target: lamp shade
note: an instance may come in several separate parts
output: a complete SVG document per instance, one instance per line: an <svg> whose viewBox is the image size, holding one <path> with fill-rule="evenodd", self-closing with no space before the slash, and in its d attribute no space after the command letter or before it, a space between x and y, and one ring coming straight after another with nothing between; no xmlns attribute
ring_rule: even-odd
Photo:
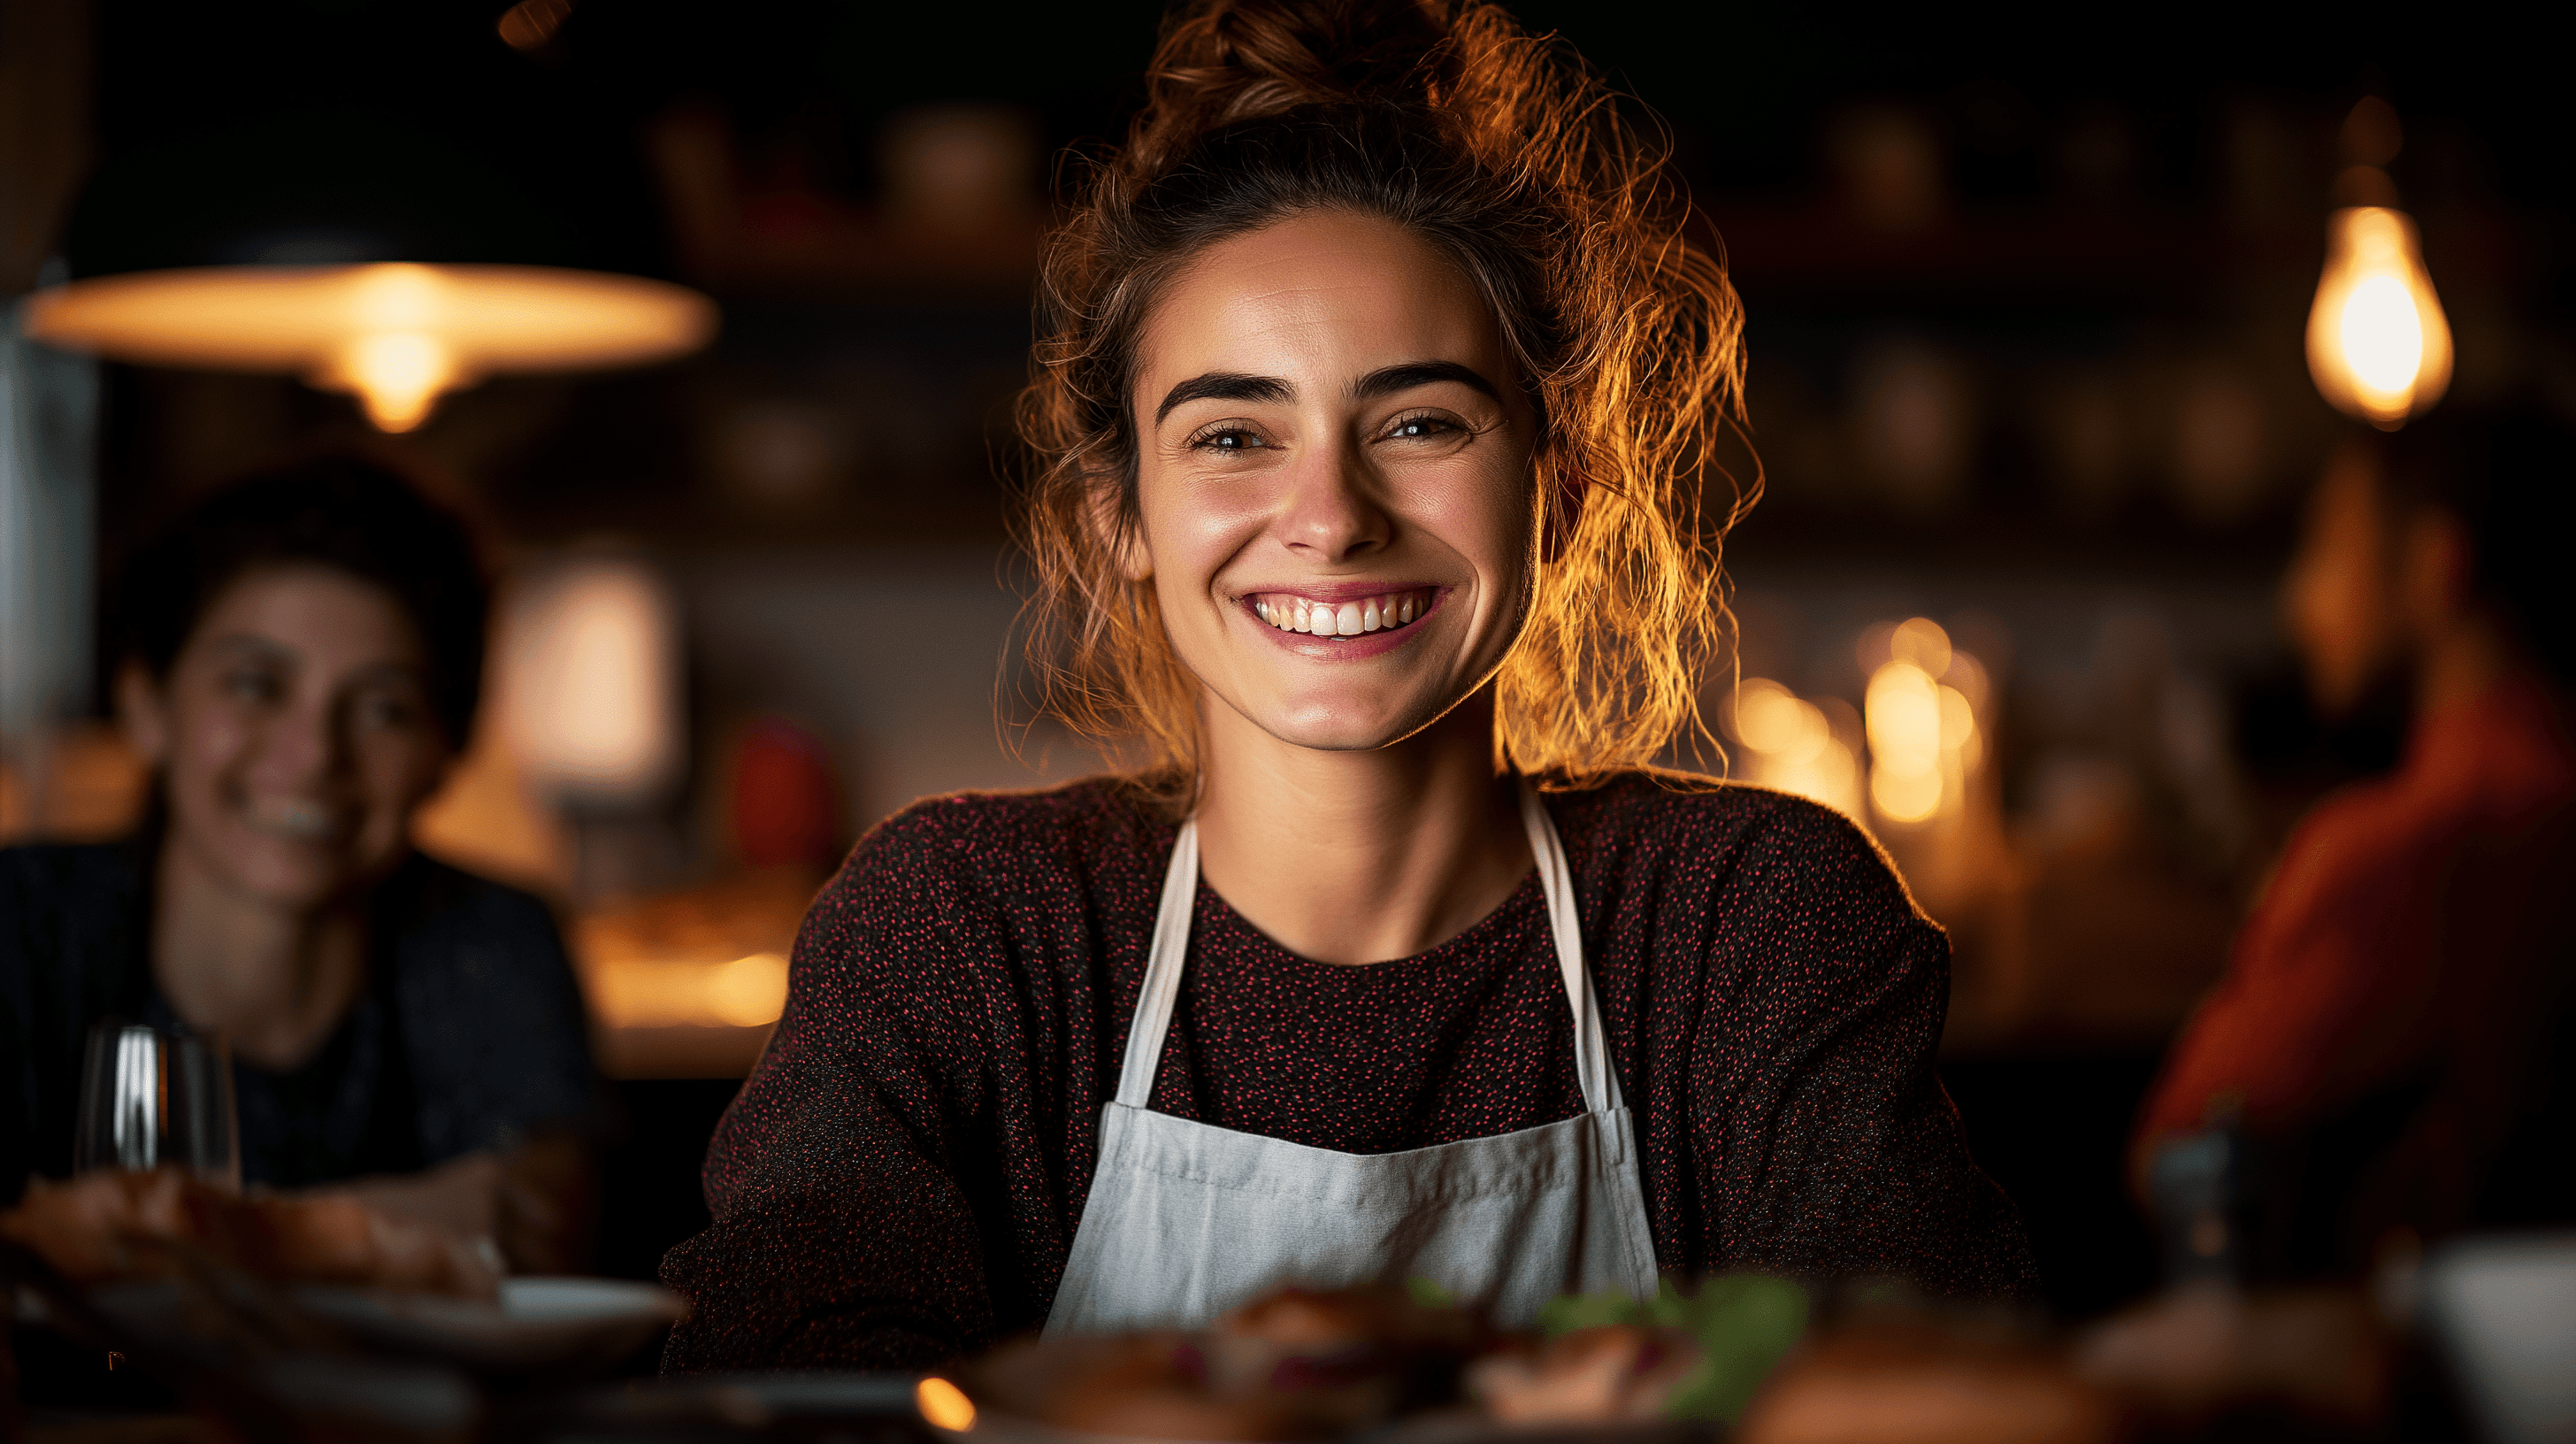
<svg viewBox="0 0 2576 1444"><path fill-rule="evenodd" d="M322 388L356 393L380 429L406 431L424 421L440 394L500 372L583 369L653 362L693 351L714 335L717 309L701 294L664 282L565 264L580 259L559 222L501 174L436 135L366 115L312 113L274 119L112 159L86 187L66 233L71 280L33 295L24 311L27 334L52 344L147 364L290 373Z"/></svg>
<svg viewBox="0 0 2576 1444"><path fill-rule="evenodd" d="M640 278L556 268L393 262L355 265L196 267L81 280L40 292L28 302L27 333L47 342L147 364L294 373L321 387L358 393L377 426L397 432L419 424L439 394L496 372L592 368L655 361L695 350L714 334L717 313L707 298L681 287Z"/></svg>

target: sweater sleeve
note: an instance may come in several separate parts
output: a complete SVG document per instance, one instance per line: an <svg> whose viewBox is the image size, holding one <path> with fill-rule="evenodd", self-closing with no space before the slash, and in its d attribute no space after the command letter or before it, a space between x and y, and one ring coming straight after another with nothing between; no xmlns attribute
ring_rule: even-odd
<svg viewBox="0 0 2576 1444"><path fill-rule="evenodd" d="M660 1276L694 1306L665 1347L664 1370L932 1367L990 1343L996 1316L970 1187L979 1117L985 1112L990 1042L976 979L1002 951L1000 919L943 859L937 814L919 809L891 821L862 843L809 912L794 949L786 1008L761 1060L715 1132L703 1175L713 1226L667 1255Z"/></svg>
<svg viewBox="0 0 2576 1444"><path fill-rule="evenodd" d="M1917 910L1878 849L1840 817L1801 807L1749 841L1732 904L1748 925L1725 932L1707 968L1713 1016L1693 1068L1701 1195L1712 1205L1710 1241L1718 1267L1769 1267L1803 1274L1900 1276L1936 1293L2027 1297L2037 1293L2037 1276L2016 1210L1969 1156L1957 1114L1935 1070L1949 992L1949 940Z"/></svg>

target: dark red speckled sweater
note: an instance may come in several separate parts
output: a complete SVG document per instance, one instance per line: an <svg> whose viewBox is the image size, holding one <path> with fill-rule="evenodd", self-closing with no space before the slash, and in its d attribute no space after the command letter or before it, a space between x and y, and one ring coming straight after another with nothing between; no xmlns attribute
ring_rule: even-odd
<svg viewBox="0 0 2576 1444"><path fill-rule="evenodd" d="M1097 779L1035 794L954 796L920 803L871 832L814 904L797 943L786 1011L764 1057L716 1133L703 1175L715 1225L672 1251L661 1276L696 1305L667 1345L666 1370L928 1366L1044 1323L1092 1177L1099 1108L1114 1091L1174 831L1115 783ZM1676 788L1631 775L1590 790L1547 794L1567 849L1614 1062L1635 1121L1649 1219L1661 1268L1689 1276L1746 1265L1807 1273L1905 1275L1938 1292L2027 1295L2036 1283L2015 1212L1970 1160L1933 1065L1947 1000L1947 939L1919 914L1871 841L1834 812L1743 786ZM1562 986L1534 873L1494 914L1423 955L1361 968L1320 964L1286 953L1201 886L1184 986L1150 1106L1180 1116L1347 1152L1393 1151L1536 1126L1581 1112Z"/></svg>

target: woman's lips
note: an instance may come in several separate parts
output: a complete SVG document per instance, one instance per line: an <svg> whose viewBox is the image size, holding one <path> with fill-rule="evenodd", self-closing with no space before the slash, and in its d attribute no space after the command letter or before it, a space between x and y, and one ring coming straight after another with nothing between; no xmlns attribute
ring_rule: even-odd
<svg viewBox="0 0 2576 1444"><path fill-rule="evenodd" d="M1258 592L1245 598L1256 616L1279 630L1329 637L1399 629L1428 614L1437 595L1434 588L1414 588L1349 599L1319 599L1288 592Z"/></svg>
<svg viewBox="0 0 2576 1444"><path fill-rule="evenodd" d="M242 807L244 818L253 831L297 842L326 843L336 840L347 828L339 810L325 803L309 799L253 796L244 800Z"/></svg>

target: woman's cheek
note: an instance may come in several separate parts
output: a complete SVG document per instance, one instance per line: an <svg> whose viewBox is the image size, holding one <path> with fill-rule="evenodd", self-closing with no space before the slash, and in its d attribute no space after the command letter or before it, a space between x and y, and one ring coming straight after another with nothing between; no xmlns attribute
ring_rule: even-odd
<svg viewBox="0 0 2576 1444"><path fill-rule="evenodd" d="M221 779L239 763L248 749L252 730L247 722L216 701L206 701L184 706L173 720L177 734L171 753L173 774L170 780L174 791L210 793L221 785Z"/></svg>
<svg viewBox="0 0 2576 1444"><path fill-rule="evenodd" d="M445 750L416 735L394 735L379 738L364 749L362 767L369 813L393 818L398 824L435 789L440 778Z"/></svg>

